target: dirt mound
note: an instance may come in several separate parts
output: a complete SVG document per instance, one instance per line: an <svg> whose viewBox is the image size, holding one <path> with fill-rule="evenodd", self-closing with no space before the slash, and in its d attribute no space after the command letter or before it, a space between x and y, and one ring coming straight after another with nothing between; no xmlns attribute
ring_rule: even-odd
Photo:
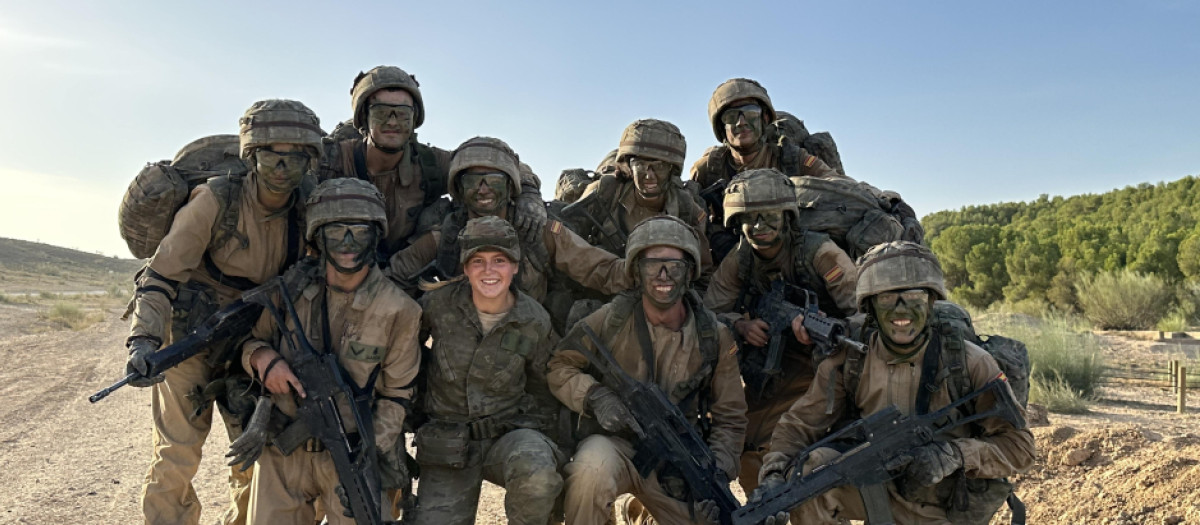
<svg viewBox="0 0 1200 525"><path fill-rule="evenodd" d="M1028 506L1028 523L1077 523L1156 524L1200 523L1200 436L1193 433L1165 435L1139 425L1119 425L1108 428L1082 430L1068 426L1053 426L1033 429L1038 447L1038 462L1028 473L1014 478L1018 494ZM1007 518L998 517L993 523L1008 523Z"/></svg>

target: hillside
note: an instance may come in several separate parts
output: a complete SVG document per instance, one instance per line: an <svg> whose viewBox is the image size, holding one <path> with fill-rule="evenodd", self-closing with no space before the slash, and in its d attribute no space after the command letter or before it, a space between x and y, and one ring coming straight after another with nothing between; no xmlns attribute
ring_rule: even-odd
<svg viewBox="0 0 1200 525"><path fill-rule="evenodd" d="M139 260L114 258L40 243L4 238L0 238L0 293L25 293L106 290L115 285L124 285L130 282L133 274L144 264Z"/></svg>
<svg viewBox="0 0 1200 525"><path fill-rule="evenodd" d="M1033 298L1043 299L1067 311L1076 307L1072 286L1082 274L1128 270L1154 275L1169 283L1200 282L1200 179L1190 176L1172 182L1131 186L1101 194L1089 194L1066 197L1043 195L1034 201L973 206L930 214L922 219L928 242L943 263L948 285L955 290L958 299L982 307L1001 300L1012 302Z"/></svg>

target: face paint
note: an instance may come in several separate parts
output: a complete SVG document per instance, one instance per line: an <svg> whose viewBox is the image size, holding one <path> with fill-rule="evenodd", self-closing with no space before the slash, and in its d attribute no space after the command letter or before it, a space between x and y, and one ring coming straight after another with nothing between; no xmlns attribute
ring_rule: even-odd
<svg viewBox="0 0 1200 525"><path fill-rule="evenodd" d="M289 193L298 186L311 164L311 155L305 151L275 152L268 148L259 148L255 153L256 168L258 173L258 180L269 190L276 193Z"/></svg>
<svg viewBox="0 0 1200 525"><path fill-rule="evenodd" d="M763 135L763 112L762 107L756 104L748 104L740 106L727 108L721 115L721 120L725 125L726 137L730 145L740 150L750 151L756 148Z"/></svg>
<svg viewBox="0 0 1200 525"><path fill-rule="evenodd" d="M782 210L769 210L771 211L750 212L741 214L739 218L741 221L743 234L754 249L761 250L768 249L779 244L782 240L781 232L784 224L784 214Z"/></svg>
<svg viewBox="0 0 1200 525"><path fill-rule="evenodd" d="M641 196L645 198L655 198L662 194L663 190L672 171L673 166L668 162L659 160L647 159L632 157L628 160L635 186Z"/></svg>
<svg viewBox="0 0 1200 525"><path fill-rule="evenodd" d="M638 262L639 270L638 274L643 293L654 306L664 309L669 308L680 300L686 291L690 274L692 270L690 261L683 259L641 258Z"/></svg>
<svg viewBox="0 0 1200 525"><path fill-rule="evenodd" d="M886 294L879 294L869 298L882 335L890 346L905 350L916 342L925 329L930 315L931 307L928 291L920 290L924 294L918 294L913 289L900 292L888 292L889 297L882 297ZM924 300L916 300L918 295L924 295ZM913 297L914 301L909 303L908 299Z"/></svg>
<svg viewBox="0 0 1200 525"><path fill-rule="evenodd" d="M404 104L387 104L378 102L368 105L368 136L372 145L381 150L388 153L400 153L402 147L408 140L412 133L415 111L412 105Z"/></svg>
<svg viewBox="0 0 1200 525"><path fill-rule="evenodd" d="M466 173L461 176L461 180L465 205L469 211L477 216L498 215L503 206L507 205L510 197L509 178L507 174L496 172L489 172L485 173Z"/></svg>
<svg viewBox="0 0 1200 525"><path fill-rule="evenodd" d="M321 229L321 243L320 248L324 258L333 265L336 270L341 273L354 273L360 270L366 265L374 262L377 239L376 225L365 223L351 223L335 222L324 225Z"/></svg>

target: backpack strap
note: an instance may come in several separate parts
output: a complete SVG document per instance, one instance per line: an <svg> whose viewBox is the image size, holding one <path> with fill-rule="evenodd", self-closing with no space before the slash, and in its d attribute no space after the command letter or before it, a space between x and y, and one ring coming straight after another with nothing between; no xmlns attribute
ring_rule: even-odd
<svg viewBox="0 0 1200 525"><path fill-rule="evenodd" d="M433 150L427 145L417 142L415 132L410 139L412 146L411 151L420 167L421 171L420 186L423 192L423 206L430 206L447 192L447 177L437 166L437 159Z"/></svg>
<svg viewBox="0 0 1200 525"><path fill-rule="evenodd" d="M940 336L940 330L934 328L930 333L930 338L927 344L922 363L920 383L918 389L915 405L916 414L923 415L928 413L932 395L940 390L942 381L945 377L941 372L942 342L945 338Z"/></svg>
<svg viewBox="0 0 1200 525"><path fill-rule="evenodd" d="M442 234L439 243L434 264L441 276L447 278L455 276L459 273L459 248L458 237L466 221L466 211L461 209L448 215L443 222L441 230Z"/></svg>
<svg viewBox="0 0 1200 525"><path fill-rule="evenodd" d="M781 149L780 154L780 167L782 172L789 177L801 175L800 164L801 166L802 148L791 140L781 140L780 145Z"/></svg>
<svg viewBox="0 0 1200 525"><path fill-rule="evenodd" d="M249 247L249 239L237 229L240 213L240 203L244 176L223 175L209 179L207 183L218 200L218 210L217 219L213 226L208 249L222 246L232 237L239 241L243 249Z"/></svg>
<svg viewBox="0 0 1200 525"><path fill-rule="evenodd" d="M874 331L870 324L870 317L864 317L856 321L852 319L848 335L854 340L867 345L865 352L859 352L855 350L848 350L841 370L845 394L853 400L856 395L869 348L870 340ZM836 378L832 378L828 383L826 414L833 414L833 386ZM858 419L860 415L856 403L852 402L847 404L847 408L851 413L852 419ZM839 371L835 369L831 372L835 374Z"/></svg>
<svg viewBox="0 0 1200 525"><path fill-rule="evenodd" d="M358 141L354 142L352 152L356 178L371 183L366 162L366 137Z"/></svg>
<svg viewBox="0 0 1200 525"><path fill-rule="evenodd" d="M752 307L748 303L748 291L750 287L750 281L754 265L754 258L751 247L747 243L746 239L739 234L740 237L737 244L734 249L734 256L737 257L737 277L741 285L737 299L735 300L734 311L738 313L745 313Z"/></svg>

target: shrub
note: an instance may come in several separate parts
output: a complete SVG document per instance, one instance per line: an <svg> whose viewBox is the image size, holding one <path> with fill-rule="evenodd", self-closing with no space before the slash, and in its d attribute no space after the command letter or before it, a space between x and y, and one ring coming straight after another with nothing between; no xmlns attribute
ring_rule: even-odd
<svg viewBox="0 0 1200 525"><path fill-rule="evenodd" d="M0 293L0 304L11 304L14 302L12 298L7 295Z"/></svg>
<svg viewBox="0 0 1200 525"><path fill-rule="evenodd" d="M1156 326L1157 330L1165 332L1178 332L1185 331L1189 325L1189 316L1182 310L1177 308L1158 322Z"/></svg>
<svg viewBox="0 0 1200 525"><path fill-rule="evenodd" d="M1088 412L1088 400L1081 394L1064 381L1060 379L1047 379L1040 377L1036 377L1031 381L1030 390L1030 401L1044 406L1050 411L1058 413L1075 414L1081 414Z"/></svg>
<svg viewBox="0 0 1200 525"><path fill-rule="evenodd" d="M80 306L70 303L58 302L51 306L45 315L48 320L56 322L74 330L80 330L93 324L102 318L102 314L95 313L91 314L86 313Z"/></svg>
<svg viewBox="0 0 1200 525"><path fill-rule="evenodd" d="M991 315L982 317L977 324L978 332L985 334L994 333L1023 341L1027 346L1032 367L1031 376L1031 400L1036 400L1033 393L1033 383L1040 382L1045 386L1051 383L1061 383L1084 399L1093 397L1103 375L1103 355L1098 338L1086 330L1086 325L1076 317L1062 314L1051 314L1041 319L1012 315Z"/></svg>
<svg viewBox="0 0 1200 525"><path fill-rule="evenodd" d="M1144 330L1152 327L1167 314L1172 302L1173 294L1162 279L1156 276L1126 270L1118 272L1109 272L1083 277L1076 284L1079 302L1084 316L1098 328L1105 329Z"/></svg>

